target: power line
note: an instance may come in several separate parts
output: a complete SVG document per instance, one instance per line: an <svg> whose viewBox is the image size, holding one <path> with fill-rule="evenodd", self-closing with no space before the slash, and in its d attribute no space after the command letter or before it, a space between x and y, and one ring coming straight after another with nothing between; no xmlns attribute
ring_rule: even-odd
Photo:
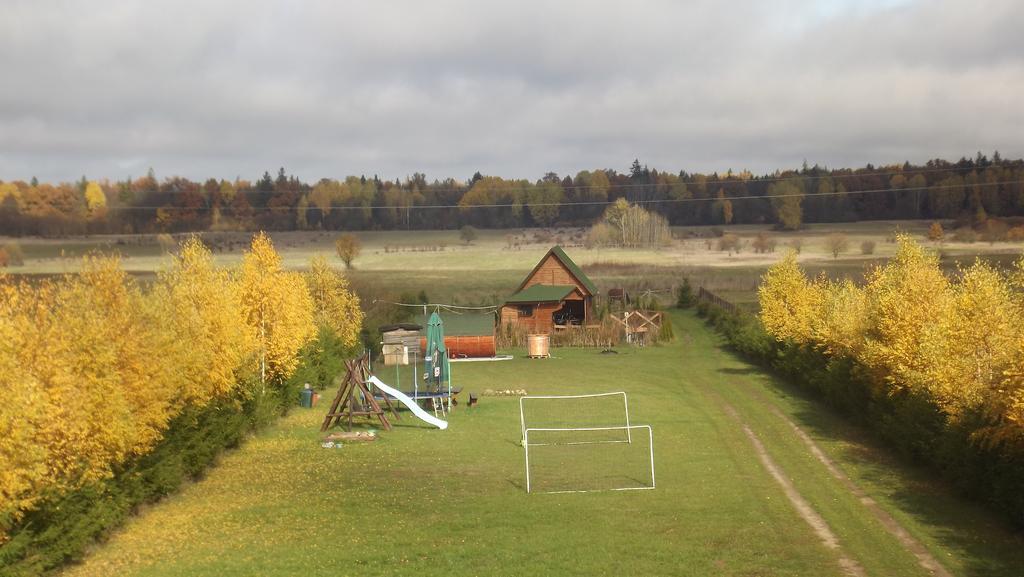
<svg viewBox="0 0 1024 577"><path fill-rule="evenodd" d="M714 202L722 200L769 200L774 198L811 197L823 197L845 195L859 195L883 193L916 192L923 191L927 192L957 188L984 187L1024 184L1024 180L1013 180L962 185L938 185L917 187L874 189L854 191L841 191L763 195L751 195L716 197L634 200L631 204L668 204L698 202ZM350 205L329 207L329 211L358 211L391 210L402 211L456 209L464 210L489 208L564 207L591 206L609 206L616 201L586 201L582 202L539 203L508 203L453 205L414 205L402 206L380 205L354 206ZM110 210L183 210L208 211L213 209L209 206L193 207L168 206L116 206L106 208ZM271 211L288 212L300 210L296 205L295 206L249 207L254 211ZM311 206L304 210L320 209L319 207Z"/></svg>
<svg viewBox="0 0 1024 577"><path fill-rule="evenodd" d="M415 308L423 308L425 314L427 309L431 307L436 310L440 308L453 312L460 310L479 311L488 311L493 312L500 307L496 305L480 306L465 306L443 303L403 303L378 299L374 299L371 304L381 303L404 307Z"/></svg>

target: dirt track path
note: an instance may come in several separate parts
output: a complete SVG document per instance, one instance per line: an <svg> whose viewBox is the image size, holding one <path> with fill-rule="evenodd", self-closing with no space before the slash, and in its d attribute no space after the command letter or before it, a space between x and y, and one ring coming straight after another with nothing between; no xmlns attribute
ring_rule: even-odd
<svg viewBox="0 0 1024 577"><path fill-rule="evenodd" d="M758 437L733 407L723 400L719 399L724 411L739 424L750 442L764 467L780 486L788 499L801 517L812 529L818 536L821 542L825 547L834 551L838 554L838 561L845 574L851 577L866 577L866 573L861 565L844 551L838 538L826 521L797 490L783 471L770 456Z"/></svg>
<svg viewBox="0 0 1024 577"><path fill-rule="evenodd" d="M834 478L852 494L857 497L862 505L869 510L885 529L899 541L903 547L917 559L920 566L938 577L954 577L928 551L921 542L916 539L894 518L886 511L859 486L855 483L831 461L809 435L787 417L776 407L770 405L770 401L763 399L771 408L772 413L790 426L796 435L807 446L809 451L828 471L830 475Z"/></svg>
<svg viewBox="0 0 1024 577"><path fill-rule="evenodd" d="M915 563L925 574L935 577L954 577L952 573L933 555L925 545L838 466L808 433L795 423L762 388L771 385L760 383L757 379L737 378L724 387L722 381L705 382L701 388L742 430L766 472L774 479L798 514L812 529L825 547L835 552L844 574L861 577L868 574L863 564L873 565L862 543L848 543L843 546L834 527L830 527L827 517L841 529L841 524L829 512L830 506L818 511L799 488L801 477L794 483L793 471L787 471L791 463L782 457L785 468L768 451L784 450L774 444L789 436L783 455L803 454L811 458L806 462L812 469L819 465L823 469L820 482L830 478L835 482L824 485L830 493L843 494L853 508L862 507L865 519L872 518L884 532L878 534L891 536L892 546L903 550L908 556L908 563ZM759 373L753 366L737 366L735 356L723 349L720 342L713 347L726 354L719 361L724 368L718 369L725 374ZM757 416L748 423L736 407L740 407L749 417L756 410ZM769 441L767 448L764 439Z"/></svg>

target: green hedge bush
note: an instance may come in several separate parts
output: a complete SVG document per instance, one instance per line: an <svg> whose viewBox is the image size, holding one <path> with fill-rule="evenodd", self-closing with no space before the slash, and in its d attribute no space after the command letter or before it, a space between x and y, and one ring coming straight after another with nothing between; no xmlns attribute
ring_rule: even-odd
<svg viewBox="0 0 1024 577"><path fill-rule="evenodd" d="M724 335L730 346L750 360L769 368L863 427L882 442L912 462L923 465L939 474L958 492L986 505L1018 527L1024 527L1024 456L999 447L984 446L972 440L971 431L978 430L985 417L979 414L969 415L961 425L948 424L938 407L929 399L908 393L890 395L875 393L862 367L852 359L829 356L812 348L779 342L765 332L758 318L748 313L728 311L702 300L697 306L698 315Z"/></svg>
<svg viewBox="0 0 1024 577"><path fill-rule="evenodd" d="M46 496L39 507L30 512L11 533L11 539L0 548L0 577L25 577L43 575L81 558L91 544L104 538L142 505L154 502L177 491L185 481L200 479L224 450L238 446L249 433L268 424L298 404L299 392L307 382L319 390L331 384L343 366L343 359L353 351L344 351L339 340L330 332L321 331L318 338L303 350L300 366L286 382L279 383L260 398L239 396L222 399L201 409L186 410L170 424L161 442L149 453L126 464L111 478L68 493ZM256 386L239 389L253 390Z"/></svg>

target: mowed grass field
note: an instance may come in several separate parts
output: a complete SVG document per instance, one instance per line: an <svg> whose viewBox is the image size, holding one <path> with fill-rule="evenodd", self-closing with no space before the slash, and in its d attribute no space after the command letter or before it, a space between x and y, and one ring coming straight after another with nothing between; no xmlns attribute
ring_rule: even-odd
<svg viewBox="0 0 1024 577"><path fill-rule="evenodd" d="M593 349L554 349L554 359L517 359L503 362L455 364L453 372L463 394L491 389L525 389L531 394L570 394L627 390L633 421L653 426L657 476L656 490L575 494L526 494L517 400L513 397L482 397L476 408L457 407L446 431L433 430L407 414L375 443L345 445L342 449L321 449L319 427L326 406L297 410L230 453L202 480L143 512L77 565L63 572L65 576L326 575L386 576L519 575L714 575L733 576L930 575L864 504L864 496L876 503L953 576L1019 576L1024 565L1024 542L984 512L949 495L919 472L901 467L852 428L721 347L720 339L690 313L674 313L677 339L671 344L602 355ZM826 547L766 467L752 436L785 479L827 526L838 546ZM814 456L789 422L799 427L863 494L857 497ZM581 475L594 463L579 463ZM850 574L850 561L862 572ZM390 381L391 368L379 375Z"/></svg>

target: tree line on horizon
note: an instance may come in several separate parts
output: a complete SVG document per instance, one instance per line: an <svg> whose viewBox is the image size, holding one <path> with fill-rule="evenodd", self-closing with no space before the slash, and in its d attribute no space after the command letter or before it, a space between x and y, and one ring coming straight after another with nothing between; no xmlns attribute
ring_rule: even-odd
<svg viewBox="0 0 1024 577"><path fill-rule="evenodd" d="M1024 216L1024 159L1006 160L995 151L991 159L979 152L974 159L962 158L955 163L935 158L920 166L906 163L875 167L829 169L815 165L758 176L745 171L708 174L658 171L635 161L626 173L611 169L578 172L574 177L548 173L536 181L475 174L466 182L450 178L429 182L423 173L396 180L350 176L342 180L324 178L314 183L304 182L281 168L274 177L267 171L255 182L241 179L196 181L176 176L159 180L152 169L143 177L118 181L86 179L56 184L19 181L0 182L0 234L53 236L92 233L145 233L232 230L404 230L455 229L468 225L480 228L505 228L591 225L618 199L642 205L675 225L769 224L793 230L805 223L916 219L955 219L967 224L981 224L991 217Z"/></svg>

